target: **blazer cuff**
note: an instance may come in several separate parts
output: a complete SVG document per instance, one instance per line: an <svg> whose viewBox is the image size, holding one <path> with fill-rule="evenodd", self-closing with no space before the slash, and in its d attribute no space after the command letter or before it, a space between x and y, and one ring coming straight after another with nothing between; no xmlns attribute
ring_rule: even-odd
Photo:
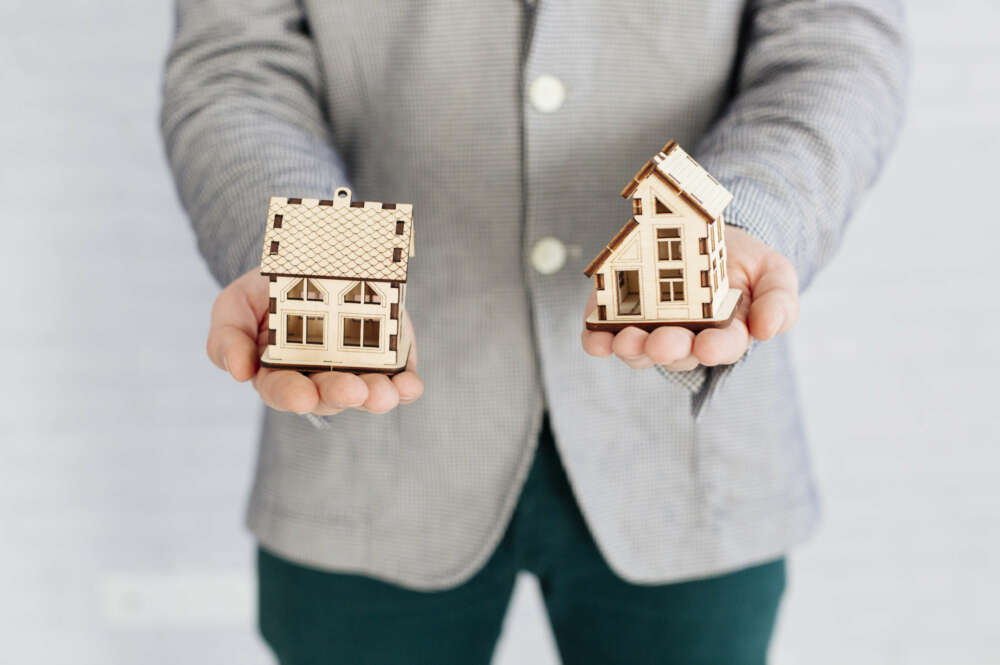
<svg viewBox="0 0 1000 665"><path fill-rule="evenodd" d="M655 368L662 376L684 387L694 395L698 393L704 385L706 380L707 368L700 366L692 370L686 371L672 371L661 365L656 365Z"/></svg>
<svg viewBox="0 0 1000 665"><path fill-rule="evenodd" d="M734 364L711 367L700 366L692 370L679 372L671 371L660 365L656 365L655 369L664 377L688 389L691 394L691 414L693 419L697 420L706 405L731 373L744 362L758 342L752 340L747 352Z"/></svg>

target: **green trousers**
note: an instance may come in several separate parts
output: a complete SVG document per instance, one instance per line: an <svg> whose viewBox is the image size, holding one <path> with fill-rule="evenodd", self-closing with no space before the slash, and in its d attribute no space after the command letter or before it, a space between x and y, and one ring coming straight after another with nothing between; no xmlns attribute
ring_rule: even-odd
<svg viewBox="0 0 1000 665"><path fill-rule="evenodd" d="M503 539L485 567L464 584L449 590L433 592L413 591L359 575L332 573L297 565L261 549L258 553L260 631L282 665L417 665L489 665L518 571L527 570L538 577L562 661L566 665L684 664L763 665L786 580L783 559L708 579L653 586L629 584L615 575L602 559L577 507L547 426L541 435L538 452L512 520Z"/></svg>

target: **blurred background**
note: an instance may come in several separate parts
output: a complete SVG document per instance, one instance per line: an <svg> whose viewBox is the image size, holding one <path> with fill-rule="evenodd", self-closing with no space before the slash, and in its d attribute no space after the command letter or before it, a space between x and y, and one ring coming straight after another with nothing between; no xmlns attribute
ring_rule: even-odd
<svg viewBox="0 0 1000 665"><path fill-rule="evenodd" d="M209 308L218 289L208 276L168 178L157 129L161 66L172 26L171 3L65 2L55 11L43 3L7 0L0 11L3 109L0 113L0 195L7 202L3 254L10 280L0 325L5 380L0 403L0 589L1 663L148 664L218 662L271 663L255 631L252 542L241 526L261 414L254 393L209 365L203 351ZM909 1L915 64L908 124L884 176L857 216L838 258L805 295L801 321L793 337L815 466L825 500L825 522L818 536L792 556L790 585L771 658L777 665L1000 663L997 598L1000 587L1000 436L997 432L1000 308L992 287L1000 226L991 197L1000 145L1000 10L995 0ZM558 662L534 580L525 575L518 585L495 661L502 665Z"/></svg>

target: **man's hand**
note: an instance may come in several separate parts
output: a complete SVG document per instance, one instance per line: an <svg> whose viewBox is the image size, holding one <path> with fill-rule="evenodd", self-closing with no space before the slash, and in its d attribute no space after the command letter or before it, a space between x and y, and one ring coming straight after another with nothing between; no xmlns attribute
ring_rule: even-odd
<svg viewBox="0 0 1000 665"><path fill-rule="evenodd" d="M415 401L423 393L423 384L416 372L416 347L412 346L405 371L390 378L382 374L355 374L325 371L306 375L296 371L262 368L258 363L267 341L268 281L255 269L244 274L221 291L213 306L207 344L207 353L216 366L227 371L239 382L251 381L265 403L273 409L303 414L334 415L347 408L353 408L384 414L399 405ZM413 335L412 325L404 310L403 324L408 335Z"/></svg>
<svg viewBox="0 0 1000 665"><path fill-rule="evenodd" d="M628 327L616 333L584 330L582 334L582 346L589 355L604 357L614 354L633 369L643 369L659 363L671 371L687 371L702 365L709 366L731 364L739 360L749 347L751 337L761 341L767 340L790 329L798 317L798 279L795 269L787 259L740 228L726 226L727 261L726 266L731 288L740 289L744 295L728 327L703 330L696 334L680 326L664 325L648 333L635 327ZM585 318L596 306L596 293L592 293L586 308Z"/></svg>

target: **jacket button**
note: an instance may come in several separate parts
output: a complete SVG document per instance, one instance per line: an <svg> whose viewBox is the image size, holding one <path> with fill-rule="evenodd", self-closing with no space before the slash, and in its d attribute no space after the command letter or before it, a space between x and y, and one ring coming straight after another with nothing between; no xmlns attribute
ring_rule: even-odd
<svg viewBox="0 0 1000 665"><path fill-rule="evenodd" d="M532 248L530 259L533 266L540 274L547 275L553 274L562 269L566 262L567 252L565 245L555 237L545 237L538 240Z"/></svg>
<svg viewBox="0 0 1000 665"><path fill-rule="evenodd" d="M532 105L536 110L542 113L552 113L560 109L566 99L566 89L563 83L556 77L549 75L541 75L530 84L529 93L529 98Z"/></svg>

